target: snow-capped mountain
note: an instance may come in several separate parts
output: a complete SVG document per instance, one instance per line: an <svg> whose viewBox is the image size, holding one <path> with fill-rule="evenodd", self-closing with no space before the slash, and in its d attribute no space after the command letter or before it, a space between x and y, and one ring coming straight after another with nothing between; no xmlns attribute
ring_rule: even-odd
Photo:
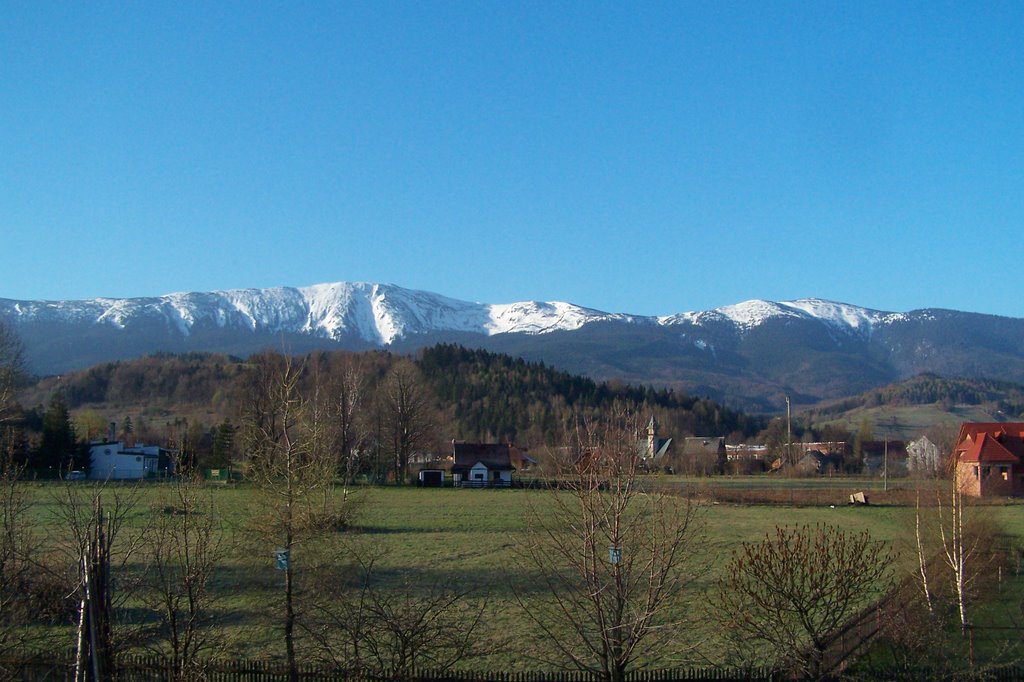
<svg viewBox="0 0 1024 682"><path fill-rule="evenodd" d="M461 301L436 294L384 284L338 282L298 288L243 289L198 293L175 293L157 297L121 299L104 298L78 301L16 301L0 299L0 314L17 325L38 322L105 324L124 330L141 320L164 322L169 332L188 337L197 326L244 329L258 332L307 334L337 341L353 337L382 347L418 334L441 332L464 332L491 335L509 333L537 334L576 330L589 323L610 321L667 326L728 321L744 332L775 318L815 319L847 331L863 331L901 316L818 299L807 299L778 303L758 299L703 312L689 312L663 317L648 317L599 311L562 302L528 302L489 304Z"/></svg>
<svg viewBox="0 0 1024 682"><path fill-rule="evenodd" d="M462 301L427 292L405 289L394 285L342 282L297 288L244 289L198 293L176 293L158 297L123 299L95 299L80 301L15 301L0 299L0 315L18 325L39 322L109 325L125 331L140 321L162 321L170 332L189 337L195 328L209 327L243 329L257 332L306 334L336 341L352 338L383 346L413 335L435 332L463 332L483 334L518 333L538 334L558 330L573 330L594 321L632 321L632 316L606 313L560 302L525 302L495 305Z"/></svg>
<svg viewBox="0 0 1024 682"><path fill-rule="evenodd" d="M741 330L749 330L775 318L787 318L816 320L848 332L869 332L877 325L902 319L903 314L877 311L846 304L812 298L777 303L763 300L752 300L703 312L688 312L658 319L663 324L693 323L698 325L710 321L729 321Z"/></svg>
<svg viewBox="0 0 1024 682"><path fill-rule="evenodd" d="M812 298L781 302L753 300L709 310L654 317L605 312L561 302L475 303L386 284L340 282L295 288L252 289L170 294L160 297L71 301L20 301L0 299L0 317L15 328L24 340L32 368L39 373L55 373L153 352L211 351L245 355L269 346L301 353L316 348L370 349L383 347L403 352L439 342L454 342L506 352L593 376L673 386L751 406L770 407L786 394L810 401L848 395L922 371L1024 382L1024 320L942 310L886 312Z"/></svg>

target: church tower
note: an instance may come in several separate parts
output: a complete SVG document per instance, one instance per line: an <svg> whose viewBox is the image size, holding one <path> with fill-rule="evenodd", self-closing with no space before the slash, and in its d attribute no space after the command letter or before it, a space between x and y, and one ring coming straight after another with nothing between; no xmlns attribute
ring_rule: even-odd
<svg viewBox="0 0 1024 682"><path fill-rule="evenodd" d="M656 455L658 447L657 430L657 423L654 417L652 415L647 428L647 457L653 457Z"/></svg>

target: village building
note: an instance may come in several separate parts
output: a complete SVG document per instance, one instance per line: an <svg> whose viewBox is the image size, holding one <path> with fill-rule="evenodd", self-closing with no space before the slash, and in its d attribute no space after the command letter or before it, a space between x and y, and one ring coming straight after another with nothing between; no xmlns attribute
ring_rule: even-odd
<svg viewBox="0 0 1024 682"><path fill-rule="evenodd" d="M708 475L716 473L722 473L726 470L727 454L724 437L686 437L683 442L682 452L679 459L682 467L682 472L691 475Z"/></svg>
<svg viewBox="0 0 1024 682"><path fill-rule="evenodd" d="M796 464L796 469L802 473L833 474L840 472L843 462L843 457L841 452L835 452L824 449L805 449L802 457Z"/></svg>
<svg viewBox="0 0 1024 682"><path fill-rule="evenodd" d="M900 440L873 440L861 442L861 456L864 473L875 476L898 477L906 476L908 472L908 454L905 441Z"/></svg>
<svg viewBox="0 0 1024 682"><path fill-rule="evenodd" d="M512 474L516 469L512 462L512 451L516 448L508 444L476 443L453 441L453 460L451 471L453 482L456 487L510 487L512 483Z"/></svg>
<svg viewBox="0 0 1024 682"><path fill-rule="evenodd" d="M769 468L768 455L768 448L766 444L748 444L730 445L726 444L726 450L727 472L733 474L741 474L746 475L758 473L762 473Z"/></svg>
<svg viewBox="0 0 1024 682"><path fill-rule="evenodd" d="M90 463L89 478L95 480L135 480L155 477L161 474L173 473L171 451L155 445L147 446L139 444L131 447L126 447L122 441L104 441L90 444Z"/></svg>
<svg viewBox="0 0 1024 682"><path fill-rule="evenodd" d="M964 494L978 497L999 496L1018 496L1024 493L1024 422L1009 422L1005 423L962 423L953 454L956 479L960 489Z"/></svg>
<svg viewBox="0 0 1024 682"><path fill-rule="evenodd" d="M925 435L907 444L907 469L911 475L923 477L930 477L938 475L942 467L942 459L939 452L939 448Z"/></svg>
<svg viewBox="0 0 1024 682"><path fill-rule="evenodd" d="M641 458L647 466L657 466L660 460L664 459L666 455L671 447L673 440L672 438L663 438L658 435L658 429L659 425L656 419L652 416L648 424L646 434L646 440L641 440L640 447Z"/></svg>

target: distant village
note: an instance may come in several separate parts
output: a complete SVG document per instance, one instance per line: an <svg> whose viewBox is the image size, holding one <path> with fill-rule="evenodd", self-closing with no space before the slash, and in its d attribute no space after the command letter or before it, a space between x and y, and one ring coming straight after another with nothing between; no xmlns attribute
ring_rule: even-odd
<svg viewBox="0 0 1024 682"><path fill-rule="evenodd" d="M909 442L895 439L858 441L856 453L848 442L792 442L772 451L764 444L728 445L724 436L674 438L660 433L657 420L650 418L645 433L637 437L637 454L643 470L652 474L702 476L729 475L832 476L841 474L852 458L857 457L861 475L897 479L909 477L932 478L952 473L964 493L975 497L1024 495L1024 422L962 423L952 453L944 453L925 435ZM409 462L417 485L428 487L502 488L544 474L544 454L533 455L511 443L488 443L453 440L449 453L416 453ZM107 438L89 443L90 471L71 472L71 477L99 480L132 480L162 477L175 474L177 451L163 447L115 440L116 427L112 422ZM229 480L228 471L212 469L205 471L207 478Z"/></svg>

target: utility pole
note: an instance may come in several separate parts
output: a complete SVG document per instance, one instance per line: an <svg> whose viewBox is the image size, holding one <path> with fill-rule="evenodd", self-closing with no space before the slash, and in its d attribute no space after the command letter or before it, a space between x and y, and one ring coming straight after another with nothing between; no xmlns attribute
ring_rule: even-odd
<svg viewBox="0 0 1024 682"><path fill-rule="evenodd" d="M786 456L789 464L794 464L793 458L792 447L791 416L791 403L790 398L787 394L785 398L787 406L787 447Z"/></svg>
<svg viewBox="0 0 1024 682"><path fill-rule="evenodd" d="M883 490L887 492L887 472L888 450L888 435L887 435L884 442L884 448L883 471Z"/></svg>

